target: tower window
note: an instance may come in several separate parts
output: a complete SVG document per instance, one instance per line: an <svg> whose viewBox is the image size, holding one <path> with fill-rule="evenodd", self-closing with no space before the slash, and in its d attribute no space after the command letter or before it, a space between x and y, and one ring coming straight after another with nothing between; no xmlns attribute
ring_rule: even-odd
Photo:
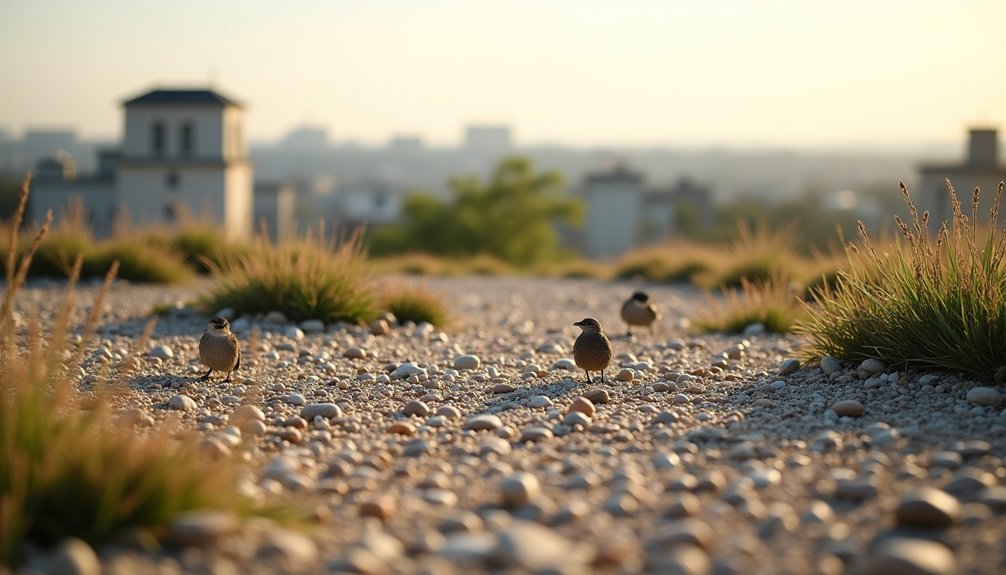
<svg viewBox="0 0 1006 575"><path fill-rule="evenodd" d="M195 152L194 129L193 122L184 122L181 127L181 152L183 156L190 156Z"/></svg>
<svg viewBox="0 0 1006 575"><path fill-rule="evenodd" d="M152 129L152 150L155 155L163 155L166 147L166 141L165 127L163 122L154 122Z"/></svg>

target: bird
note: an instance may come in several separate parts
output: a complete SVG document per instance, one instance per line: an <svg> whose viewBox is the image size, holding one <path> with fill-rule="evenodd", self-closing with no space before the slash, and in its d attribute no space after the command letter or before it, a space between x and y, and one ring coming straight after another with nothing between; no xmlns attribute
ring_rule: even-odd
<svg viewBox="0 0 1006 575"><path fill-rule="evenodd" d="M590 376L590 371L601 372L601 381L604 382L604 370L610 362L612 355L612 347L600 324L596 319L589 317L572 324L581 328L582 332L575 340L573 348L574 360L577 366L585 370L588 383L593 383Z"/></svg>
<svg viewBox="0 0 1006 575"><path fill-rule="evenodd" d="M645 326L649 328L651 335L653 334L653 325L661 316L659 312L649 298L647 293L640 291L635 291L631 297L624 302L620 310L621 319L627 324L627 338L632 336L631 330L632 326Z"/></svg>
<svg viewBox="0 0 1006 575"><path fill-rule="evenodd" d="M217 316L209 320L207 329L202 336L199 342L199 353L202 363L210 368L200 379L206 381L214 370L227 372L226 382L231 382L231 372L239 368L241 359L240 345L236 336L230 330L230 324L225 318Z"/></svg>

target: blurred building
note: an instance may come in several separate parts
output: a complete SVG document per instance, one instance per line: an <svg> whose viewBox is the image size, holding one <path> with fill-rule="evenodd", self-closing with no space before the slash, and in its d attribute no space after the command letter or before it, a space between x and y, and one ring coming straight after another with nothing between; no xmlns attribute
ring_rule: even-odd
<svg viewBox="0 0 1006 575"><path fill-rule="evenodd" d="M679 218L684 214L693 219L693 225L709 224L713 217L712 194L708 188L684 177L668 187L645 187L643 174L617 163L612 168L590 174L586 177L582 191L587 213L581 239L582 248L588 257L599 258L616 257L627 251L644 245L667 241L676 232Z"/></svg>
<svg viewBox="0 0 1006 575"><path fill-rule="evenodd" d="M292 150L318 150L328 148L328 138L327 131L322 127L302 126L292 130L282 140L281 145Z"/></svg>
<svg viewBox="0 0 1006 575"><path fill-rule="evenodd" d="M351 229L361 225L381 225L399 222L404 202L410 190L387 181L371 181L348 185L338 191L338 204L339 224L345 229Z"/></svg>
<svg viewBox="0 0 1006 575"><path fill-rule="evenodd" d="M501 125L471 125L466 127L463 148L468 151L487 156L497 157L507 154L513 147L511 130L509 126Z"/></svg>
<svg viewBox="0 0 1006 575"><path fill-rule="evenodd" d="M58 214L65 212L70 199L78 196L89 221L99 236L110 234L115 220L126 216L134 225L171 225L184 215L211 221L233 239L251 235L253 214L252 167L247 157L244 135L244 112L240 104L216 91L205 89L184 90L156 89L124 102L125 132L120 149L99 149L96 173L78 177L66 158L54 156L38 162L40 176L33 186L30 215L38 222L49 209Z"/></svg>
<svg viewBox="0 0 1006 575"><path fill-rule="evenodd" d="M297 190L290 182L268 183L263 183L254 184L254 196L253 200L254 212L253 216L256 234L265 231L274 243L293 238L297 235L295 210Z"/></svg>
<svg viewBox="0 0 1006 575"><path fill-rule="evenodd" d="M1000 161L997 129L984 127L970 129L964 161L951 163L928 163L920 165L921 189L912 194L922 211L928 209L931 213L930 220L938 225L943 221L949 221L951 217L951 205L945 181L949 179L965 206L969 206L972 191L978 186L986 198L992 198L1000 181L1006 180L1006 165Z"/></svg>

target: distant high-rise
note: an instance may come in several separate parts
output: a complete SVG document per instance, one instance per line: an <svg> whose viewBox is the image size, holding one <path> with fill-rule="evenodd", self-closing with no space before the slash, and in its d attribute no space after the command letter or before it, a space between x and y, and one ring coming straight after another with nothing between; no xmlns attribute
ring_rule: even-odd
<svg viewBox="0 0 1006 575"><path fill-rule="evenodd" d="M463 146L466 150L487 155L502 155L508 153L512 148L512 136L510 127L505 125L471 125L466 128Z"/></svg>

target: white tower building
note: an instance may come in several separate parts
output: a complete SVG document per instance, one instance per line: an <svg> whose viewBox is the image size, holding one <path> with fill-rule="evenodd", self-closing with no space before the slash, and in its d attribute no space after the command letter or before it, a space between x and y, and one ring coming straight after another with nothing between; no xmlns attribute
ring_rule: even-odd
<svg viewBox="0 0 1006 575"><path fill-rule="evenodd" d="M244 110L240 104L212 90L202 89L188 90L156 89L125 102L125 130L116 182L116 193L119 207L127 212L135 225L171 224L186 210L197 218L205 218L220 226L232 239L250 236L253 228L252 166L247 157L244 135Z"/></svg>

